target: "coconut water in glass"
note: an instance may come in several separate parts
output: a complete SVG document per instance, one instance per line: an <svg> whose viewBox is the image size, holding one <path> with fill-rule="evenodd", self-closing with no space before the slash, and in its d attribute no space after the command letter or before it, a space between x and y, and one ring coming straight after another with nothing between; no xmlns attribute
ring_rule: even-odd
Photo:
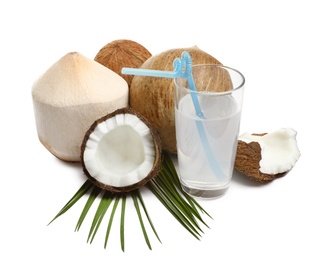
<svg viewBox="0 0 318 260"><path fill-rule="evenodd" d="M244 79L243 75L237 71L233 69L219 65L195 65L192 71L194 77L196 88L195 93L190 90L185 79L176 79L175 106L176 134L177 141L178 173L183 189L192 196L204 198L215 198L224 194L228 188L231 182L236 154L240 122L243 95ZM192 95L195 95L200 105L203 117L197 115ZM227 83L216 78L221 76L226 78ZM228 84L228 86L220 86L219 84Z"/></svg>

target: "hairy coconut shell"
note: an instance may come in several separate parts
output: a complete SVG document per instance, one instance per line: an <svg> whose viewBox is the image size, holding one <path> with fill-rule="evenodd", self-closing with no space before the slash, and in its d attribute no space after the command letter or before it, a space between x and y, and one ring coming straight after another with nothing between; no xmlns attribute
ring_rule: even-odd
<svg viewBox="0 0 318 260"><path fill-rule="evenodd" d="M260 182L268 182L280 177L284 176L287 172L272 174L262 173L260 170L260 162L262 158L261 153L261 145L257 142L253 142L247 143L241 140L238 140L238 144L236 157L234 166L237 171L242 174L248 177L249 179ZM256 135L266 135L264 134L253 134Z"/></svg>
<svg viewBox="0 0 318 260"><path fill-rule="evenodd" d="M146 183L159 174L161 166L161 153L162 151L160 138L157 132L145 118L134 110L130 108L126 107L127 108L122 108L115 111L107 115L96 120L87 131L84 137L81 147L81 162L84 173L89 180L95 185L105 190L109 191L113 193L124 192L129 192L139 188L145 185ZM118 187L113 186L106 183L103 183L94 178L88 170L85 164L84 153L86 148L87 142L97 126L102 123L108 120L113 120L111 119L121 114L131 114L137 117L149 128L154 144L155 158L152 169L147 175L147 176L138 182L131 185Z"/></svg>
<svg viewBox="0 0 318 260"><path fill-rule="evenodd" d="M175 88L173 79L165 78L153 77L135 76L130 87L130 106L148 119L148 121L158 130L162 143L163 149L172 153L177 153L176 142L174 106L174 92ZM146 61L140 68L156 70L173 71L173 62L176 58L180 58L183 51L187 51L191 54L193 64L221 64L219 61L209 54L196 47L187 48L171 49L153 56ZM232 88L232 84L224 84L222 88L216 91L224 91Z"/></svg>
<svg viewBox="0 0 318 260"><path fill-rule="evenodd" d="M135 68L139 68L146 60L152 56L150 52L146 48L140 44L131 40L121 39L119 40L115 40L105 45L97 54L94 59L96 61L110 69L118 74L125 79L130 87L133 75L125 75L121 73L123 67Z"/></svg>

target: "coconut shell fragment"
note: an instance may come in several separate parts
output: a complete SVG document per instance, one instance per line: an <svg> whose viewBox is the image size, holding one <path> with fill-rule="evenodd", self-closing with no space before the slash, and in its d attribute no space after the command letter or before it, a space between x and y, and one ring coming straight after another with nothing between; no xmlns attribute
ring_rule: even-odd
<svg viewBox="0 0 318 260"><path fill-rule="evenodd" d="M292 129L288 128L283 128L270 133L256 134L251 134L245 133L239 137L236 157L234 166L236 170L254 181L265 182L271 181L288 173L295 165L300 156L300 153L297 145L296 136L297 132Z"/></svg>
<svg viewBox="0 0 318 260"><path fill-rule="evenodd" d="M271 181L275 179L284 175L286 173L276 174L267 174L263 173L258 169L260 168L259 163L261 159L261 148L258 142L254 142L246 143L238 139L237 155L235 161L235 168L238 172L243 174L249 178L256 181L262 182L266 182Z"/></svg>

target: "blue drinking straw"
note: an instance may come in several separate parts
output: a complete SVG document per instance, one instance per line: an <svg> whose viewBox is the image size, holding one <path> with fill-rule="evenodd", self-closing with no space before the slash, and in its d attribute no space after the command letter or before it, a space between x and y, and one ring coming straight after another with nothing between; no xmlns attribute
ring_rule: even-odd
<svg viewBox="0 0 318 260"><path fill-rule="evenodd" d="M122 68L122 74L126 74L142 76L160 77L167 78L176 78L178 77L183 78L187 78L189 86L191 96L197 116L202 119L205 119L204 115L201 109L193 77L192 70L192 61L190 53L186 51L184 51L181 56L181 58L176 58L173 63L174 71L166 71L156 70L129 68ZM205 129L202 120L196 120L197 127L203 148L207 156L210 167L220 180L224 177L221 169L218 164L208 142Z"/></svg>

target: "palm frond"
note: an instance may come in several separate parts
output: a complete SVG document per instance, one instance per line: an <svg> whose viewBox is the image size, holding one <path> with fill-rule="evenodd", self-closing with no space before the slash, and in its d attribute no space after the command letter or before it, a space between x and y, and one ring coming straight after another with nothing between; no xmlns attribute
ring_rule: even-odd
<svg viewBox="0 0 318 260"><path fill-rule="evenodd" d="M91 229L90 229L87 241L88 243L88 240L91 244L93 240L102 221L105 214L113 199L113 195L112 197L111 194L105 191L103 196L98 207L91 226Z"/></svg>
<svg viewBox="0 0 318 260"><path fill-rule="evenodd" d="M173 187L169 186L164 178L162 178L164 174L162 174L154 181L158 182L158 185L163 188L164 191L167 197L171 200L173 205L175 205L178 210L194 225L197 229L201 230L199 225L198 225L195 216L196 218L196 211L187 202L175 188L173 185Z"/></svg>
<svg viewBox="0 0 318 260"><path fill-rule="evenodd" d="M96 234L107 211L114 201L108 222L104 244L104 248L106 248L116 211L121 199L120 228L119 226L121 250L125 252L125 220L127 195L131 195L143 234L147 245L150 250L152 249L145 225L143 215L145 215L148 222L157 239L161 242L149 214L142 196L140 189L133 191L130 193L112 194L107 191L103 191L87 180L49 223L49 224L69 210L85 194L89 195L74 230L78 232L92 206L101 193L101 198L90 227L87 242L92 243ZM168 153L163 153L163 159L159 175L154 178L145 185L184 228L197 239L199 240L203 232L200 226L201 223L208 227L200 214L205 214L209 217L212 218L199 204L195 199L183 191L175 168L173 162Z"/></svg>
<svg viewBox="0 0 318 260"><path fill-rule="evenodd" d="M124 194L124 196L122 198L121 216L120 223L120 236L121 248L124 253L125 246L125 242L124 244L125 238L124 240L125 235L124 231L125 221L126 203L126 194Z"/></svg>
<svg viewBox="0 0 318 260"><path fill-rule="evenodd" d="M139 189L137 190L136 190L138 198L142 206L149 223L155 235L161 244L161 241L157 232L153 224L149 214L146 208L146 206L142 197L142 195Z"/></svg>
<svg viewBox="0 0 318 260"><path fill-rule="evenodd" d="M158 199L166 208L176 219L179 223L191 233L195 238L199 239L200 234L196 229L180 211L178 208L171 200L162 189L155 181L150 181L147 185L152 192Z"/></svg>
<svg viewBox="0 0 318 260"><path fill-rule="evenodd" d="M112 211L110 217L108 224L105 240L104 247L106 249L107 244L111 228L113 220L115 213L116 210L119 203L120 197L121 196L116 196L116 199L114 203Z"/></svg>
<svg viewBox="0 0 318 260"><path fill-rule="evenodd" d="M181 193L191 206L189 209L193 211L193 212L200 221L207 226L203 221L201 216L197 209L199 209L199 210L210 218L213 219L209 214L208 212L204 210L202 206L197 202L195 198L192 197L183 190L182 186L180 181L175 167L173 163L171 158L168 153L164 153L165 158L163 162L163 166L162 168L163 172L162 177L163 175L166 179L167 184L168 183L172 183L176 186L177 190Z"/></svg>
<svg viewBox="0 0 318 260"><path fill-rule="evenodd" d="M96 198L99 194L100 194L101 190L99 187L95 186L92 190L90 195L86 203L80 216L76 226L75 231L79 231L80 228L88 212Z"/></svg>
<svg viewBox="0 0 318 260"><path fill-rule="evenodd" d="M58 213L49 223L48 225L50 225L52 222L63 214L67 212L81 197L85 194L94 186L90 181L86 180L82 186L80 188L74 195L65 205Z"/></svg>
<svg viewBox="0 0 318 260"><path fill-rule="evenodd" d="M143 220L140 209L136 192L132 192L131 195L133 199L135 207L138 217L139 221L144 237L149 249L152 250L149 238L147 234L147 232L143 222Z"/></svg>

